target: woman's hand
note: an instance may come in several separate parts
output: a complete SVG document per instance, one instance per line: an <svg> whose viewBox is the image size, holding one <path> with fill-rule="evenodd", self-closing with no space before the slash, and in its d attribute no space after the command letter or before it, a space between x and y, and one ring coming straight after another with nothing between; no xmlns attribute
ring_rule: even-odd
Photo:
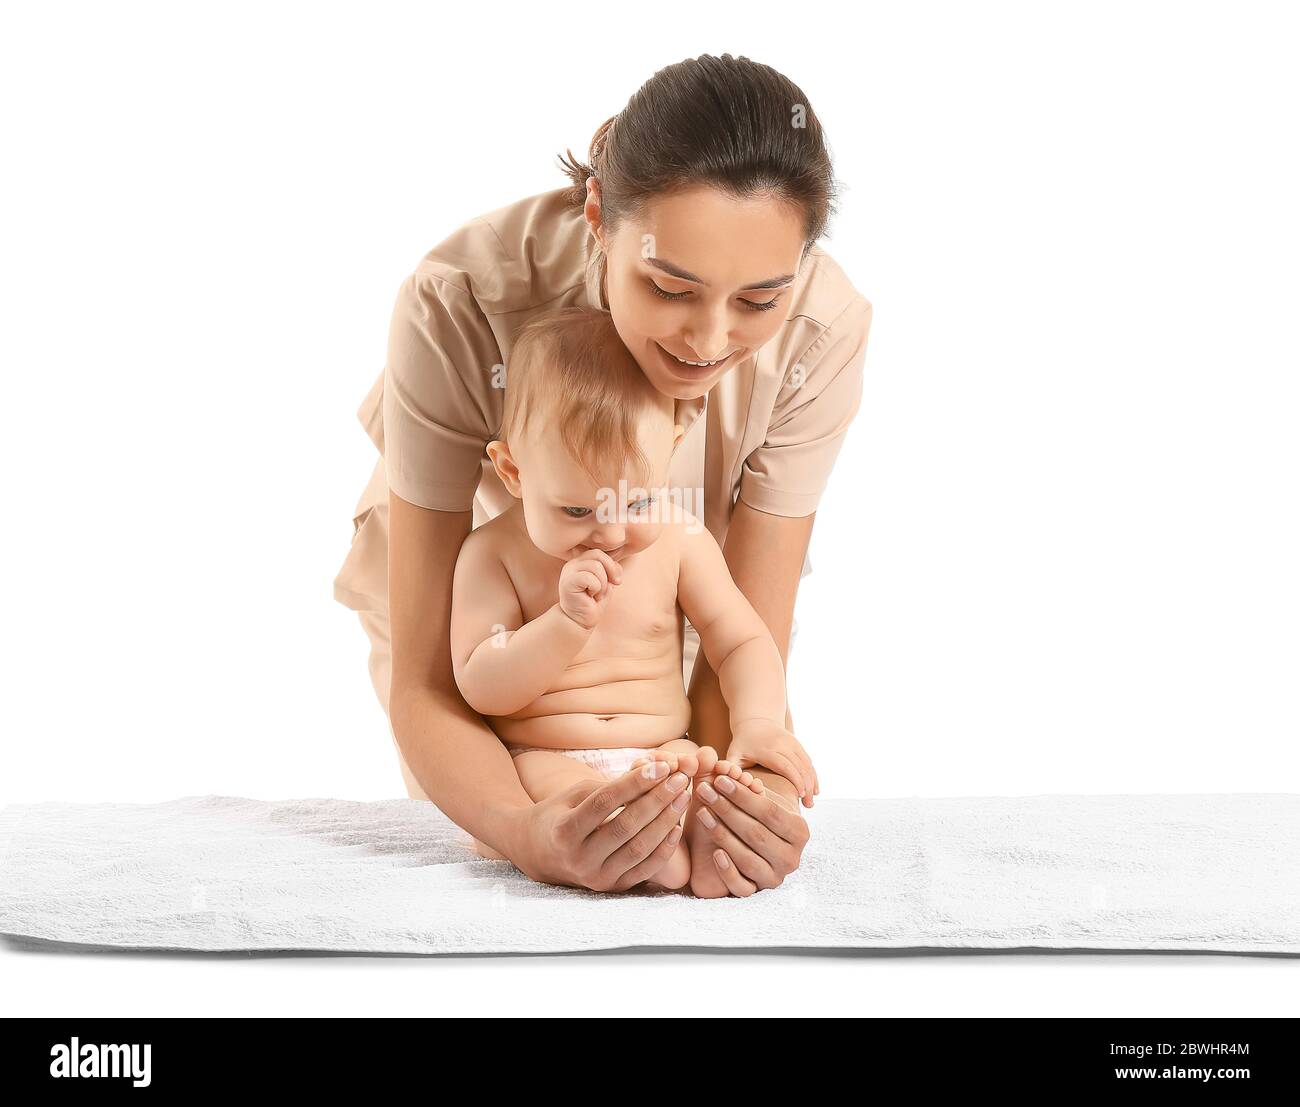
<svg viewBox="0 0 1300 1107"><path fill-rule="evenodd" d="M758 890L778 887L798 866L811 832L792 798L788 808L772 797L783 787L790 791L793 787L778 774L758 770L752 774L767 786L762 796L723 775L697 784L685 829L692 860L691 890L697 897L748 896ZM717 766L721 772L729 762L720 761Z"/></svg>
<svg viewBox="0 0 1300 1107"><path fill-rule="evenodd" d="M529 878L545 883L603 891L624 891L652 877L671 856L682 833L677 824L687 804L689 777L673 770L662 757L608 782L582 781L530 807L519 843L509 856ZM622 810L611 819L610 814L622 806Z"/></svg>

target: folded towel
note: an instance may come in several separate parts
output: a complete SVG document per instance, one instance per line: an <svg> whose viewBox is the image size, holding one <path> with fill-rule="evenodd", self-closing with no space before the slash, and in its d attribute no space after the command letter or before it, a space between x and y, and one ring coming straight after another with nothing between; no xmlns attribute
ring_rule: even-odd
<svg viewBox="0 0 1300 1107"><path fill-rule="evenodd" d="M152 805L44 803L10 806L0 812L0 933L90 946L200 950L314 950L421 953L550 952L645 947L784 949L955 948L1115 949L1300 953L1300 794L1207 794L1203 795L1052 795L980 798L822 799L807 813L813 833L800 868L779 887L744 898L705 900L663 891L602 894L533 883L508 862L478 859L467 835L426 801L310 799L271 802L220 796L191 797Z"/></svg>

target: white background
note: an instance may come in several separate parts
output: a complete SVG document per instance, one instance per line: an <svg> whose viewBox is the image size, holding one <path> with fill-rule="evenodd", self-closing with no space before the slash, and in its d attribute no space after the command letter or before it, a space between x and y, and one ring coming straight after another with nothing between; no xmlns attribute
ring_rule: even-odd
<svg viewBox="0 0 1300 1107"><path fill-rule="evenodd" d="M352 509L376 455L354 412L382 367L392 297L420 256L467 218L564 183L553 158L567 147L584 157L593 131L659 67L703 52L743 54L776 67L801 86L827 129L844 197L825 246L875 308L862 407L819 511L789 677L793 717L829 797L1300 791L1300 513L1300 421L1295 30L1283 5L691 3L644 8L500 5L45 5L6 15L0 41L4 160L2 223L4 572L0 801L159 801L191 794L368 799L404 795L390 737L366 672L367 641L354 614L332 600L332 580L349 548ZM1272 959L1135 957L814 958L665 956L446 961L48 956L0 948L7 1014L118 1014L532 1009L519 973L567 973L545 1010L589 1010L598 996L640 994L652 1011L752 1009L752 987L803 1010L919 1014L1261 1014L1278 1012L1295 964Z"/></svg>

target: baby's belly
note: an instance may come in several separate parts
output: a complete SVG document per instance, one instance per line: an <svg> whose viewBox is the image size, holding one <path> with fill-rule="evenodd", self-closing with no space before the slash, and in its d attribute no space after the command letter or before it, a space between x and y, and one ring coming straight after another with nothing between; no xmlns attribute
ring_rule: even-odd
<svg viewBox="0 0 1300 1107"><path fill-rule="evenodd" d="M509 744L561 748L653 747L683 736L690 723L690 706L683 683L680 664L667 659L602 658L569 666L560 683L525 708L509 716L496 716L489 719L496 733Z"/></svg>

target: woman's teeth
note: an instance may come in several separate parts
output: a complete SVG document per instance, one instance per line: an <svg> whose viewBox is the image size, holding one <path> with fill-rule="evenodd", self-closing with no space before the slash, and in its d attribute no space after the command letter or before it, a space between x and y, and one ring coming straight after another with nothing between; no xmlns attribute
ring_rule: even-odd
<svg viewBox="0 0 1300 1107"><path fill-rule="evenodd" d="M680 363L696 367L707 367L715 365L727 360L731 355L711 361L694 361L678 357L669 351L664 351Z"/></svg>

